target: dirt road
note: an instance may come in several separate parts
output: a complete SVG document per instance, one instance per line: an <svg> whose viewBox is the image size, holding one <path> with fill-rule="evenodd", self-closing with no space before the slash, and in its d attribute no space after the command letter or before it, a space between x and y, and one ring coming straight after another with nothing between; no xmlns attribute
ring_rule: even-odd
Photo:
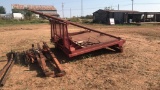
<svg viewBox="0 0 160 90"><path fill-rule="evenodd" d="M36 68L26 67L18 65L15 65L12 70L8 80L7 80L6 84L2 89L7 90L5 89L11 90L9 89L16 90L148 90L160 90L160 26L156 25L156 26L152 25L138 26L116 26L94 25L86 25L89 27L94 28L103 32L107 33L121 37L126 40L124 47L124 53L114 53L105 49L97 51L77 57L70 61L64 56L64 58L62 53L57 54L58 59L65 62L62 65L67 73L67 75L63 77L57 78L46 78L42 76L40 71ZM20 51L26 50L30 48L32 43L35 43L45 41L53 47L50 43L50 26L47 24L37 24L33 25L21 25L0 27L0 70L6 62L1 60L5 60L5 54L11 50ZM73 30L73 27L70 28Z"/></svg>

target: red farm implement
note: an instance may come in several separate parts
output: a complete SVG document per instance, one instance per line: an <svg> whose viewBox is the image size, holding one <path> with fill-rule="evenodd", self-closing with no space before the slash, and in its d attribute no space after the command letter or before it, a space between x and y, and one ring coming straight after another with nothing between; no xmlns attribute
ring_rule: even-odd
<svg viewBox="0 0 160 90"><path fill-rule="evenodd" d="M124 40L119 37L118 37L108 34L89 28L85 27L86 26L79 25L75 23L65 20L52 16L44 14L43 13L32 10L28 10L34 13L38 14L49 19L51 27L51 42L55 44L55 47L61 49L68 57L72 57L87 53L93 51L98 50L104 48L109 48L113 50L118 52L122 52L123 51L123 47L122 47L125 42L125 40ZM39 65L45 75L45 76L52 77L60 77L65 75L66 73L60 64L58 60L54 54L50 49L48 45L44 42L43 41L42 49L39 43L37 45L37 50L34 46L34 44L32 45L32 49L29 50L25 52L23 52L24 54L24 59L26 63L31 63L38 62ZM0 72L0 86L3 86L6 80L9 73L15 62L15 60L17 56L17 54L13 52L11 52L9 57L8 62ZM55 66L56 72L51 71L47 66L46 62L47 60L51 63L54 68ZM71 25L75 28L73 30L78 28L78 30L72 31L72 30L68 28L70 24ZM79 33L74 31L78 31L79 29Z"/></svg>
<svg viewBox="0 0 160 90"><path fill-rule="evenodd" d="M92 29L86 27L81 25L76 24L72 22L65 20L53 16L47 15L33 10L29 10L32 12L48 18L50 22L51 28L51 42L55 43L55 47L58 48L60 48L67 56L72 57L83 54L93 51L98 50L104 48L110 48L116 51L122 52L123 50L122 46L125 42L125 40L124 40L119 37L118 37L108 34ZM68 28L69 25L71 25L77 28L79 28L80 31L78 32L74 32L70 33L70 30Z"/></svg>

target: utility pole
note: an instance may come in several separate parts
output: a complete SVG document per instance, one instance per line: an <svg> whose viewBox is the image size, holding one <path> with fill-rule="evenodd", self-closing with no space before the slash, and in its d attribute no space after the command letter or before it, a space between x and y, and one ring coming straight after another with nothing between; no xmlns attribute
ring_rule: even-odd
<svg viewBox="0 0 160 90"><path fill-rule="evenodd" d="M133 10L133 4L134 0L130 0L132 1L132 12Z"/></svg>
<svg viewBox="0 0 160 90"><path fill-rule="evenodd" d="M70 19L72 16L72 12L70 7Z"/></svg>
<svg viewBox="0 0 160 90"><path fill-rule="evenodd" d="M119 9L119 3L118 5L118 11Z"/></svg>
<svg viewBox="0 0 160 90"><path fill-rule="evenodd" d="M62 15L64 19L64 3L62 3Z"/></svg>
<svg viewBox="0 0 160 90"><path fill-rule="evenodd" d="M81 18L83 15L83 0L81 0Z"/></svg>

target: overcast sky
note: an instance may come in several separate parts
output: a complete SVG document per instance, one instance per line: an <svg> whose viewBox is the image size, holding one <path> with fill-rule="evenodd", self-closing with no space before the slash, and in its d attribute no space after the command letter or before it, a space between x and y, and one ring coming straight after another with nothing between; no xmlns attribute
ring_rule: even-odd
<svg viewBox="0 0 160 90"><path fill-rule="evenodd" d="M0 6L4 6L6 9L7 13L11 13L11 4L24 4L41 5L54 5L61 17L62 15L62 3L64 3L64 16L66 17L70 17L70 10L71 12L71 16L81 16L81 1L83 1L83 15L92 15L93 12L99 9L104 9L104 7L111 7L115 9L116 11L118 8L118 3L119 5L120 10L132 10L132 1L130 0L0 0ZM134 10L138 11L151 12L160 12L160 0L134 0Z"/></svg>

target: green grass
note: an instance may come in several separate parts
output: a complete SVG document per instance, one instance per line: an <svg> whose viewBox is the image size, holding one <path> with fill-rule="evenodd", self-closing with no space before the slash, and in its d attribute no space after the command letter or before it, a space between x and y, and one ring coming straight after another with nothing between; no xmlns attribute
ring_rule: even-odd
<svg viewBox="0 0 160 90"><path fill-rule="evenodd" d="M49 23L49 21L47 20L36 19L34 20L12 20L14 19L6 20L0 19L0 26L14 25L19 24L36 24L45 23Z"/></svg>

